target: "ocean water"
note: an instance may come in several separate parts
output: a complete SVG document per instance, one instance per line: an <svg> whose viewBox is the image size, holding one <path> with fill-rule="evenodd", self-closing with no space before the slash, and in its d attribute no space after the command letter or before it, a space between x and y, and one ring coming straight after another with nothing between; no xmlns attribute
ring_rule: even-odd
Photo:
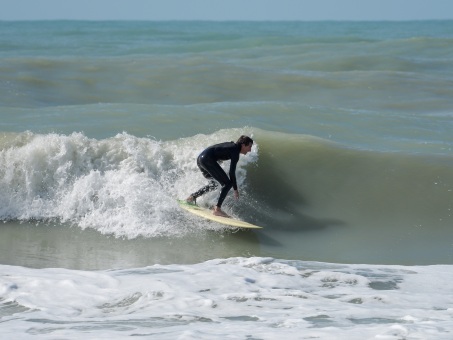
<svg viewBox="0 0 453 340"><path fill-rule="evenodd" d="M52 21L44 22L0 22L0 335L5 338L34 339L122 338L132 336L161 339L274 339L282 336L289 339L451 339L453 330L453 149L453 21L389 22L90 22ZM252 136L256 142L251 153L240 158L237 173L241 196L237 202L230 194L223 208L233 216L265 227L257 231L232 230L187 214L175 202L206 183L194 163L198 153L211 144L237 139L242 133ZM199 204L210 207L217 199L215 191L199 200Z"/></svg>

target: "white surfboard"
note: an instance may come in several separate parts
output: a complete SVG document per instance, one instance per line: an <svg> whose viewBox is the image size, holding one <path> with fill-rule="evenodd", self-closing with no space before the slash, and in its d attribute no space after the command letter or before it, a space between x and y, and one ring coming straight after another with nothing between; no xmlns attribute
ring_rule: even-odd
<svg viewBox="0 0 453 340"><path fill-rule="evenodd" d="M178 200L179 205L184 209L191 213L204 218L210 220L226 225L239 228L256 229L261 229L262 227L251 224L247 222L231 218L213 215L212 211L202 207L192 204L187 203L187 202L182 200Z"/></svg>

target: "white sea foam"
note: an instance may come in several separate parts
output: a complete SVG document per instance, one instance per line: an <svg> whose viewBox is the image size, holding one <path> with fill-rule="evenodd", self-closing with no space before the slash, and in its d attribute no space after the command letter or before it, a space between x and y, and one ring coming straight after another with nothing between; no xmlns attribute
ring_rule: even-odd
<svg viewBox="0 0 453 340"><path fill-rule="evenodd" d="M132 238L140 235L151 236L184 234L184 226L190 226L190 220L185 213L177 209L176 199L186 197L193 191L206 184L196 165L196 156L208 145L236 138L241 132L237 130L226 130L213 135L198 135L194 137L166 143L149 138L139 138L123 133L112 138L101 140L91 139L80 133L65 135L50 134L42 135L28 134L26 139L21 135L15 147L10 146L0 151L0 187L2 194L0 212L0 218L26 220L57 219L63 222L72 222L83 228L92 227L103 233ZM240 159L237 172L238 182L242 184L246 176L245 165L256 160L257 150L256 145L252 154ZM214 202L214 192L201 202L207 204ZM228 161L224 166L230 166Z"/></svg>
<svg viewBox="0 0 453 340"><path fill-rule="evenodd" d="M292 339L314 338L329 339L451 339L453 299L450 293L450 283L453 278L451 266L402 267L398 266L345 265L296 261L281 261L270 258L231 258L214 260L192 265L156 265L143 268L90 272L61 269L44 269L38 270L9 266L1 266L0 287L0 310L3 325L1 333L6 338L22 339L34 335L56 338L75 339L84 336L99 338L154 335L162 339L252 338L273 339L277 336Z"/></svg>

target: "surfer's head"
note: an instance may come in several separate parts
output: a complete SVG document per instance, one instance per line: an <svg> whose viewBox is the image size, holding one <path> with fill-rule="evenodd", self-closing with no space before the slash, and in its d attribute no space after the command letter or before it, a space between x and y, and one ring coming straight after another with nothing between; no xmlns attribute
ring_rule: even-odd
<svg viewBox="0 0 453 340"><path fill-rule="evenodd" d="M250 152L253 145L253 141L250 137L243 135L241 136L240 136L236 143L238 145L240 145L241 149L240 153L245 155L249 152Z"/></svg>
<svg viewBox="0 0 453 340"><path fill-rule="evenodd" d="M241 136L240 136L236 143L237 144L248 146L248 145L253 144L253 140L250 137L243 135Z"/></svg>

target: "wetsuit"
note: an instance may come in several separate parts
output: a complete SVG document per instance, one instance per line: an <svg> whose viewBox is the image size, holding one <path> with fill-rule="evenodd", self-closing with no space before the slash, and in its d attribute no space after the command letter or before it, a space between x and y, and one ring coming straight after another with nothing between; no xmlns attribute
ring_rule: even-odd
<svg viewBox="0 0 453 340"><path fill-rule="evenodd" d="M200 154L197 159L197 164L201 171L204 177L211 180L209 184L191 195L195 199L204 194L217 188L217 182L221 184L222 188L217 205L220 208L228 193L232 186L234 190L237 190L236 173L236 166L239 159L241 148L241 146L233 142L224 142L226 143L217 144L209 147ZM230 160L229 178L227 175L218 163L218 161L224 161L226 160Z"/></svg>

